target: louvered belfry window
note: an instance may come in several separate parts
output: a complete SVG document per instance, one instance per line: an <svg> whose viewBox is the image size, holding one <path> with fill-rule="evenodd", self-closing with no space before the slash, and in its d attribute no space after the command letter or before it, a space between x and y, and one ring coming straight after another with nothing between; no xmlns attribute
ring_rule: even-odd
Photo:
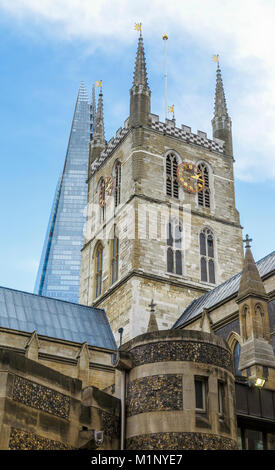
<svg viewBox="0 0 275 470"><path fill-rule="evenodd" d="M200 257L201 277L201 281L215 284L215 271L214 248L214 239L213 232L209 229L205 228L200 234Z"/></svg>
<svg viewBox="0 0 275 470"><path fill-rule="evenodd" d="M115 207L116 207L120 204L121 194L121 164L118 160L115 166L115 174L114 189Z"/></svg>
<svg viewBox="0 0 275 470"><path fill-rule="evenodd" d="M98 297L102 292L102 283L103 263L103 247L101 243L99 243L96 250L96 297Z"/></svg>
<svg viewBox="0 0 275 470"><path fill-rule="evenodd" d="M167 271L170 273L174 273L182 276L182 251L183 247L182 232L182 224L178 221L170 221L167 225Z"/></svg>
<svg viewBox="0 0 275 470"><path fill-rule="evenodd" d="M179 184L177 178L177 171L178 163L177 158L173 153L169 153L166 158L166 193L167 195L178 199L179 195Z"/></svg>
<svg viewBox="0 0 275 470"><path fill-rule="evenodd" d="M198 193L198 202L199 206L210 208L210 195L209 176L209 172L208 168L204 163L200 163L198 166L204 177L205 185L204 184L204 189Z"/></svg>

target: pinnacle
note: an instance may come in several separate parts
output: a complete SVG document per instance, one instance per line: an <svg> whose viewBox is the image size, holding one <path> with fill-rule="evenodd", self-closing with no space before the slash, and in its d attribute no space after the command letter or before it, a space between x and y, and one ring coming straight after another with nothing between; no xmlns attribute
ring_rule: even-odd
<svg viewBox="0 0 275 470"><path fill-rule="evenodd" d="M254 259L248 243L247 242L246 249L244 263L238 294L238 300L244 297L251 295L262 296L266 296L266 293L264 285L259 273L257 266Z"/></svg>
<svg viewBox="0 0 275 470"><path fill-rule="evenodd" d="M133 86L143 85L144 87L149 88L147 78L146 64L145 57L143 41L143 39L142 35L139 36L138 45L134 74L133 82Z"/></svg>
<svg viewBox="0 0 275 470"><path fill-rule="evenodd" d="M98 99L97 112L96 112L94 128L93 139L103 146L105 146L104 126L103 111L103 96L102 89L100 89L99 97Z"/></svg>
<svg viewBox="0 0 275 470"><path fill-rule="evenodd" d="M223 116L228 117L227 105L226 102L223 84L221 73L221 70L218 63L216 79L216 83L215 104L214 115L215 117L219 117Z"/></svg>

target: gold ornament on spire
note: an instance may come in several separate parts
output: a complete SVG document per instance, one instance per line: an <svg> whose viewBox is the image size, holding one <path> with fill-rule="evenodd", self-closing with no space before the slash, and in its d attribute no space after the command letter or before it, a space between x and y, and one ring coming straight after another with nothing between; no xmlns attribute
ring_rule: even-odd
<svg viewBox="0 0 275 470"><path fill-rule="evenodd" d="M164 40L168 40L168 36L165 32L165 34L163 34L162 39Z"/></svg>
<svg viewBox="0 0 275 470"><path fill-rule="evenodd" d="M217 54L212 56L214 57L213 58L214 62L219 63L219 55Z"/></svg>
<svg viewBox="0 0 275 470"><path fill-rule="evenodd" d="M102 87L102 80L98 80L100 81L96 81L96 86L98 87Z"/></svg>
<svg viewBox="0 0 275 470"><path fill-rule="evenodd" d="M135 25L134 29L141 32L142 23L135 23Z"/></svg>
<svg viewBox="0 0 275 470"><path fill-rule="evenodd" d="M174 113L174 103L172 106L168 106L168 113Z"/></svg>

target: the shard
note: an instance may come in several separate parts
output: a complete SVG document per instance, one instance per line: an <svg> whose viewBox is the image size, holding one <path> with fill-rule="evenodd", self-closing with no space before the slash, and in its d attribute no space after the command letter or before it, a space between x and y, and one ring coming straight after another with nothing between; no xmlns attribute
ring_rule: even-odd
<svg viewBox="0 0 275 470"><path fill-rule="evenodd" d="M85 209L87 202L87 183L89 152L89 145L93 130L93 125L95 110L94 99L90 102L83 83L81 83L78 94L71 129L63 171L58 182L55 194L38 271L34 291L37 294L68 301L78 303L80 278L81 250L83 244L85 217Z"/></svg>

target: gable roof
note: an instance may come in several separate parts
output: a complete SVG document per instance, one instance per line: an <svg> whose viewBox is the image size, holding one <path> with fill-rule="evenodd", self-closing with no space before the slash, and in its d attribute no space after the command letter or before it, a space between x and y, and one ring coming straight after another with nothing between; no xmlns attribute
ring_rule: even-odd
<svg viewBox="0 0 275 470"><path fill-rule="evenodd" d="M184 325L187 322L201 314L204 308L210 308L222 301L230 297L238 292L242 273L238 273L226 281L192 302L185 310L173 326L172 329L174 329ZM271 273L271 272L275 271L275 251L272 252L260 260L256 264L262 279L266 275Z"/></svg>
<svg viewBox="0 0 275 470"><path fill-rule="evenodd" d="M114 350L118 349L106 314L104 310L77 304L48 297L41 296L0 286L0 327L31 333L36 330L37 334L49 337L80 343L87 342L88 345Z"/></svg>

